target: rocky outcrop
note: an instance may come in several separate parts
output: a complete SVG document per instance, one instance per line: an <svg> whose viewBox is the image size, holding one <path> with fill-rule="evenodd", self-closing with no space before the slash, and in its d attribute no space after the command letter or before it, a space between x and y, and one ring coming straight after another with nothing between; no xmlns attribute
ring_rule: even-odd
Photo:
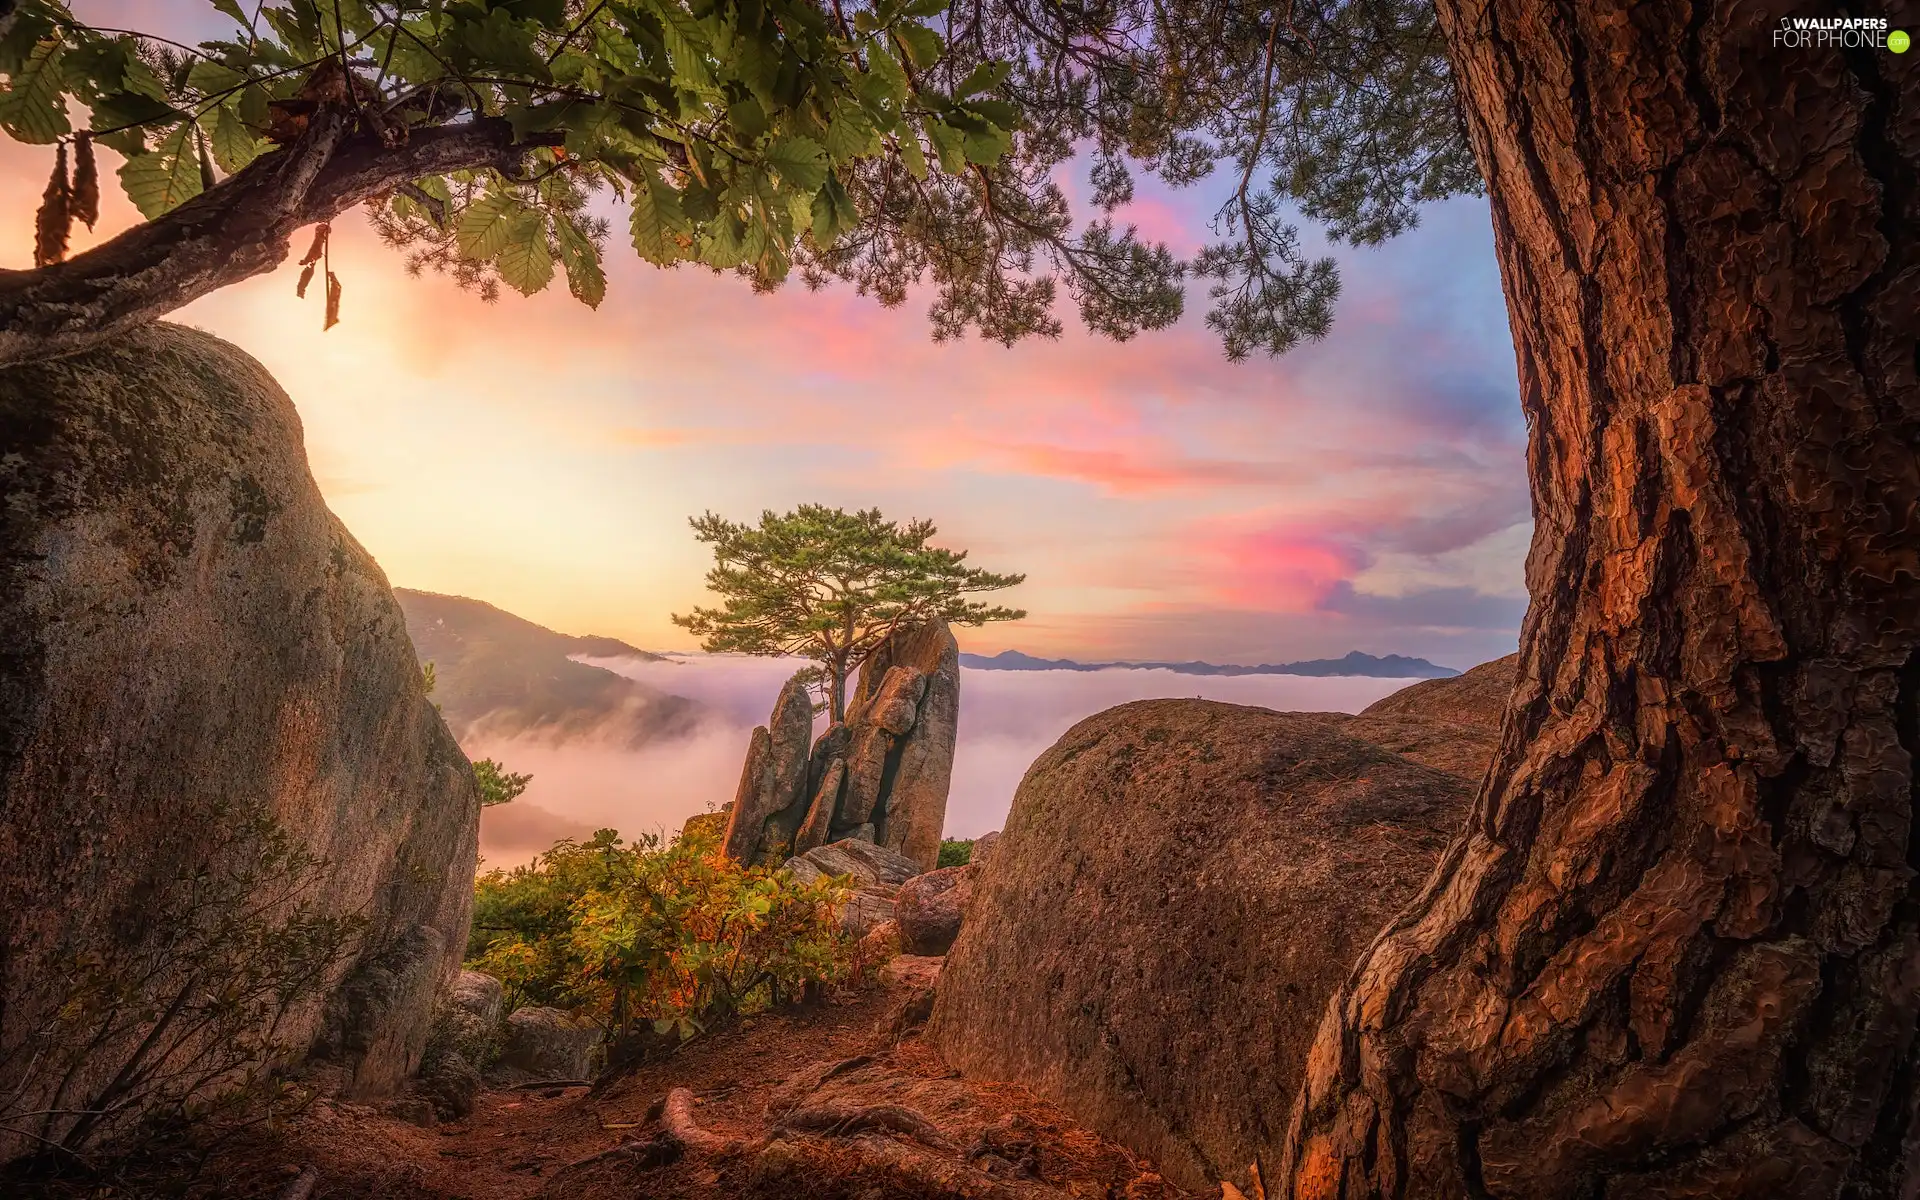
<svg viewBox="0 0 1920 1200"><path fill-rule="evenodd" d="M808 851L783 864L803 883L830 877L846 878L854 890L840 911L841 929L854 939L862 939L877 927L892 921L899 887L920 872L916 862L869 842L847 839Z"/></svg>
<svg viewBox="0 0 1920 1200"><path fill-rule="evenodd" d="M507 1017L504 1041L499 1061L502 1067L544 1080L576 1080L588 1078L591 1073L593 1053L602 1040L602 1029L591 1022L576 1019L559 1010L545 1007L525 1007L516 1010Z"/></svg>
<svg viewBox="0 0 1920 1200"><path fill-rule="evenodd" d="M811 694L803 672L795 675L781 689L768 725L754 729L739 786L731 806L724 847L729 856L744 862L783 861L792 851L794 837L804 816L813 712Z"/></svg>
<svg viewBox="0 0 1920 1200"><path fill-rule="evenodd" d="M1334 720L1196 700L1160 700L1125 704L1080 722L1028 770L947 960L929 1033L949 1062L970 1076L1022 1083L1160 1163L1168 1178L1198 1190L1224 1179L1245 1182L1249 1162L1276 1163L1305 1054L1328 997L1374 932L1416 893L1469 807L1469 783L1346 734Z"/></svg>
<svg viewBox="0 0 1920 1200"><path fill-rule="evenodd" d="M911 859L870 843L849 839L812 850L789 860L784 864L802 882L811 882L827 876L850 878L854 887L873 887L896 888L921 872L919 865Z"/></svg>
<svg viewBox="0 0 1920 1200"><path fill-rule="evenodd" d="M936 867L950 784L958 716L959 672L957 645L945 623L937 620L898 631L862 664L845 721L830 725L807 753L803 742L812 722L810 707L803 727L798 703L807 696L801 674L784 687L770 726L755 729L749 748L727 843L728 853L744 862L776 861L844 838L874 842L913 858L927 871Z"/></svg>
<svg viewBox="0 0 1920 1200"><path fill-rule="evenodd" d="M901 886L894 903L894 918L898 924L903 951L908 955L934 956L947 954L957 938L972 891L975 868L968 864L933 871L915 877Z"/></svg>
<svg viewBox="0 0 1920 1200"><path fill-rule="evenodd" d="M919 862L924 870L935 869L945 820L957 734L960 680L957 643L944 622L934 621L900 631L862 665L857 691L849 707L849 725L857 728L863 720L894 734L890 767L882 799L875 805L875 840ZM910 726L906 725L892 699L906 691L917 695Z"/></svg>
<svg viewBox="0 0 1920 1200"><path fill-rule="evenodd" d="M151 325L87 355L0 370L0 871L0 1092L17 1110L84 1109L136 1054L152 1024L124 1018L98 1042L105 1010L72 1003L155 970L144 990L164 1008L197 969L219 973L219 931L197 899L217 890L229 912L257 903L259 933L297 913L364 922L338 958L279 1017L279 1039L292 1055L310 1043L338 1062L353 1095L389 1092L419 1065L435 999L458 966L471 900L479 803L470 768L424 693L420 666L382 571L326 508L305 465L299 420L286 395L254 360L213 337L177 326ZM25 1144L0 1132L0 1158ZM69 1118L54 1118L48 1135L59 1139ZM289 866L309 850L323 863Z"/></svg>

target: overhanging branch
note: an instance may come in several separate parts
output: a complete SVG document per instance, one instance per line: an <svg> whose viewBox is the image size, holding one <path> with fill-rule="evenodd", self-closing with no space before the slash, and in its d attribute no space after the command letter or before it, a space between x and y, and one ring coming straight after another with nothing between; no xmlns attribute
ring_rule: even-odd
<svg viewBox="0 0 1920 1200"><path fill-rule="evenodd" d="M70 260L30 271L0 271L0 365L78 352L133 327L157 319L207 293L276 268L289 256L292 235L303 226L331 219L369 198L425 176L490 167L513 175L534 147L558 143L559 134L539 135L517 143L506 120L489 118L415 131L404 145L389 148L372 132L356 131L350 113L325 108L314 114L299 141L268 154L197 197Z"/></svg>

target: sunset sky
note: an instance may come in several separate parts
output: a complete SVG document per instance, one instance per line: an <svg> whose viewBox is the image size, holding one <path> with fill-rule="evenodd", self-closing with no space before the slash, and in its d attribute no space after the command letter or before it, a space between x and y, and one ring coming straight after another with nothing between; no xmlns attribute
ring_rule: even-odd
<svg viewBox="0 0 1920 1200"><path fill-rule="evenodd" d="M1346 285L1332 336L1280 360L1228 364L1203 322L1205 289L1195 286L1180 326L1118 345L1069 328L1058 342L932 344L922 299L890 312L844 288L755 296L737 277L645 266L615 238L609 249L610 296L596 313L559 291L487 305L435 277L412 279L354 215L337 228L332 264L344 283L343 324L322 334L320 301L294 298L295 266L199 300L174 318L224 336L263 361L299 406L313 471L328 502L399 585L477 597L564 632L610 634L653 649L692 645L667 617L700 601L706 560L685 519L708 508L739 519L809 501L930 518L980 566L1030 575L1008 600L1032 611L1029 621L962 633L966 649L1078 657L1266 661L1364 652L1416 654L1459 668L1511 651L1524 603L1520 569L1530 531L1511 347L1484 204L1465 198L1428 209L1421 228L1378 249L1340 251ZM32 219L53 149L0 142L0 266L30 266ZM1207 186L1178 194L1146 187L1122 217L1189 254L1204 240L1215 199ZM197 0L76 6L82 16L192 39L217 32L219 18ZM106 199L101 235L126 227L135 214L117 191Z"/></svg>

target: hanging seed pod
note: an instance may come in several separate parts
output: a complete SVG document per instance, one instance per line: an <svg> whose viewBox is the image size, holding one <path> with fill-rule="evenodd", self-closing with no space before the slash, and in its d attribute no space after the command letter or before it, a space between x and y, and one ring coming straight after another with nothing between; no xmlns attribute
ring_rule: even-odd
<svg viewBox="0 0 1920 1200"><path fill-rule="evenodd" d="M43 196L43 203L36 215L34 262L36 267L44 267L61 261L65 258L72 221L71 192L68 181L66 145L62 143L57 149L54 169Z"/></svg>
<svg viewBox="0 0 1920 1200"><path fill-rule="evenodd" d="M99 217L99 185L91 134L83 132L76 135L74 142L75 158L70 209L73 218L85 223L91 231Z"/></svg>

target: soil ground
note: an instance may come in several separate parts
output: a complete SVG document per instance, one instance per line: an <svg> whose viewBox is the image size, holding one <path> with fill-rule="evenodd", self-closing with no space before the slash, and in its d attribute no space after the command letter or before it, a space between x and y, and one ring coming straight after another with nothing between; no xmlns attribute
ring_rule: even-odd
<svg viewBox="0 0 1920 1200"><path fill-rule="evenodd" d="M101 1200L277 1200L307 1171L311 1200L713 1200L735 1197L854 1200L957 1196L980 1200L1180 1200L1188 1195L1164 1183L1148 1165L1017 1086L962 1080L918 1037L911 1020L925 1003L924 979L895 979L888 985L838 995L809 1010L759 1015L594 1092L586 1087L496 1088L482 1092L469 1119L422 1127L373 1107L320 1102L276 1129L252 1131L227 1143L193 1171L123 1165L85 1179L0 1182L8 1196ZM662 1133L661 1102L671 1090L685 1088L694 1096L692 1116L708 1139L693 1147Z"/></svg>

